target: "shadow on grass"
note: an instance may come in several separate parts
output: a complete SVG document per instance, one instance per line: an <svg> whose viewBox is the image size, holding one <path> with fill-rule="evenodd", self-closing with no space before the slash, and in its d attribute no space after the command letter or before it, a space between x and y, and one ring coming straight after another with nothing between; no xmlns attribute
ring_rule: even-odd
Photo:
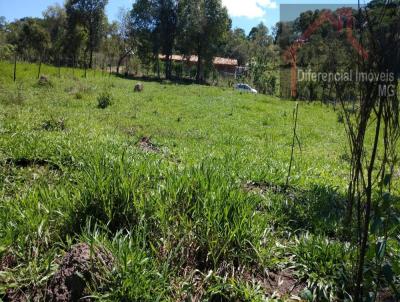
<svg viewBox="0 0 400 302"><path fill-rule="evenodd" d="M302 189L297 187L261 182L250 182L244 185L244 189L248 192L259 194L266 196L271 202L261 206L261 211L266 211L272 215L272 220L276 223L278 227L288 227L294 231L309 231L318 234L323 234L332 237L338 237L343 226L343 220L345 215L346 205L346 197L335 188L328 186L314 185L307 189Z"/></svg>
<svg viewBox="0 0 400 302"><path fill-rule="evenodd" d="M159 78L156 76L136 76L132 75L118 74L114 73L113 75L119 78L133 80L145 82L158 82L164 84L169 84L173 85L177 84L184 85L189 85L196 84L206 86L210 86L210 84L206 83L197 83L195 80L187 78L183 78L173 77L170 79Z"/></svg>

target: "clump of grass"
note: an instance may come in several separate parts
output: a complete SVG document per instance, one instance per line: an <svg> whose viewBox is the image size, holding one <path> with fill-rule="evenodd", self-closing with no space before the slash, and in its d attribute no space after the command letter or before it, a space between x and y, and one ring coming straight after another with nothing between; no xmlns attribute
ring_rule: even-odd
<svg viewBox="0 0 400 302"><path fill-rule="evenodd" d="M132 230L139 222L140 218L147 217L143 211L142 204L148 200L143 200L144 196L144 192L148 192L152 185L149 183L156 172L151 166L143 162L136 165L128 163L125 159L119 158L115 158L112 160L103 157L103 154L95 154L93 159L86 163L86 172L81 179L77 180L81 185L81 197L76 206L76 209L73 215L73 227L77 228L77 232L86 222L86 218L91 217L96 223L107 224L109 230L116 232L123 229L128 230ZM146 207L151 207L151 202L146 202ZM155 215L152 211L150 215Z"/></svg>
<svg viewBox="0 0 400 302"><path fill-rule="evenodd" d="M337 121L339 124L343 124L344 122L344 117L342 112L339 112L337 115Z"/></svg>
<svg viewBox="0 0 400 302"><path fill-rule="evenodd" d="M74 97L74 98L79 100L84 98L85 95L93 92L93 88L89 85L87 83L83 83L79 82L74 85L66 88L65 87L64 91Z"/></svg>
<svg viewBox="0 0 400 302"><path fill-rule="evenodd" d="M335 237L339 235L342 229L342 219L344 215L344 198L336 188L327 186L314 186L308 190L303 190L293 187L288 188L282 192L277 192L271 196L273 206L268 209L274 213L273 218L277 224L283 227L289 226L293 229L312 232L316 234L325 235Z"/></svg>
<svg viewBox="0 0 400 302"><path fill-rule="evenodd" d="M0 91L0 100L2 100L5 104L9 104L22 105L24 102L26 98L24 93L24 89L22 83L18 83L15 89L16 90L6 90Z"/></svg>
<svg viewBox="0 0 400 302"><path fill-rule="evenodd" d="M43 130L50 131L63 131L66 129L65 120L66 119L62 118L56 119L52 118L43 122L41 127Z"/></svg>
<svg viewBox="0 0 400 302"><path fill-rule="evenodd" d="M325 237L307 234L295 240L292 250L294 257L294 265L301 277L307 280L308 287L314 299L318 301L330 301L345 300L349 298L346 287L351 284L351 270L352 250L349 245L335 240L330 240Z"/></svg>
<svg viewBox="0 0 400 302"><path fill-rule="evenodd" d="M162 250L167 251L179 258L178 262L183 261L182 265L192 265L201 270L216 269L221 265L222 261L226 261L234 265L254 258L254 251L253 246L258 236L256 231L253 227L252 220L256 205L253 200L238 190L229 175L218 173L217 162L208 163L204 163L196 167L187 169L178 173L172 173L167 176L160 195L163 215L160 216L160 226L165 235ZM172 237L167 235L171 231L177 235Z"/></svg>
<svg viewBox="0 0 400 302"><path fill-rule="evenodd" d="M112 104L112 98L111 94L107 92L104 92L98 96L97 100L98 104L98 108L103 109L107 108L108 107Z"/></svg>
<svg viewBox="0 0 400 302"><path fill-rule="evenodd" d="M76 92L74 96L75 98L75 99L79 100L83 98L83 94L80 92Z"/></svg>
<svg viewBox="0 0 400 302"><path fill-rule="evenodd" d="M42 75L42 77L41 75L38 81L37 84L39 87L53 87L53 86L52 82L48 79L48 77Z"/></svg>
<svg viewBox="0 0 400 302"><path fill-rule="evenodd" d="M271 123L269 118L265 118L264 120L263 118L262 125L265 126L269 126Z"/></svg>

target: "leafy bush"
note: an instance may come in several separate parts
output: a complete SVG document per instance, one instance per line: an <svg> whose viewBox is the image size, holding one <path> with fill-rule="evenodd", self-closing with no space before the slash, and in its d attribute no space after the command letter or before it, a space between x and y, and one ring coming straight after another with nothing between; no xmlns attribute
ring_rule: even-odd
<svg viewBox="0 0 400 302"><path fill-rule="evenodd" d="M97 99L98 103L98 108L103 109L104 109L111 105L112 103L112 98L111 94L107 92L103 92Z"/></svg>
<svg viewBox="0 0 400 302"><path fill-rule="evenodd" d="M271 197L274 201L270 209L274 212L277 223L283 227L289 226L292 229L309 231L315 234L319 234L331 236L337 236L342 231L342 220L344 216L345 208L344 198L336 187L322 186L317 185L308 190L304 190L292 187L283 192L279 192Z"/></svg>
<svg viewBox="0 0 400 302"><path fill-rule="evenodd" d="M96 154L91 162L86 163L85 172L81 177L80 182L81 197L74 212L73 223L75 228L81 228L91 216L95 222L106 225L113 233L123 229L131 231L136 227L139 222L140 218L144 218L151 219L145 215L141 206L144 202L144 192L148 191L151 186L149 182L149 178L152 174L151 168L144 163L139 163L136 165L129 164L126 160L120 158L116 159L105 158L100 154Z"/></svg>
<svg viewBox="0 0 400 302"><path fill-rule="evenodd" d="M74 96L76 97L74 98L79 100L83 98L83 94L80 92L76 92Z"/></svg>
<svg viewBox="0 0 400 302"><path fill-rule="evenodd" d="M22 84L23 83L17 83L15 90L11 89L7 90L0 90L0 102L7 104L22 105L26 99L25 93L24 92L24 88Z"/></svg>
<svg viewBox="0 0 400 302"><path fill-rule="evenodd" d="M64 118L56 119L52 118L43 122L41 127L43 130L50 131L63 131L66 129L65 120Z"/></svg>
<svg viewBox="0 0 400 302"><path fill-rule="evenodd" d="M99 155L95 160L87 164L84 175L77 182L81 183L81 197L74 212L73 223L75 227L82 227L90 216L98 223L106 225L110 231L115 233L120 230L136 231L155 245L162 255L170 259L178 268L180 264L193 265L201 269L216 267L223 261L229 261L233 263L255 259L254 251L251 242L255 243L256 234L251 223L256 204L253 199L237 189L228 176L221 173L214 165L206 164L181 170L168 169L165 175L159 175L160 162L148 163L144 161L133 163L122 158L112 159Z"/></svg>
<svg viewBox="0 0 400 302"><path fill-rule="evenodd" d="M331 301L342 300L347 297L348 286L351 286L351 263L353 254L350 245L338 241L330 240L324 237L307 234L296 240L292 248L292 252L294 255L294 265L301 278L307 279L308 286L312 293L314 300L319 301Z"/></svg>
<svg viewBox="0 0 400 302"><path fill-rule="evenodd" d="M210 162L201 164L192 168L185 169L179 173L173 172L167 176L159 197L160 216L159 218L161 230L169 242L163 242L165 248L176 255L179 262L183 260L186 265L194 265L199 269L217 268L224 261L237 264L255 259L253 245L258 237L251 220L257 206L254 200L243 192L239 191L229 175L221 173L217 163ZM174 236L170 236L171 232Z"/></svg>
<svg viewBox="0 0 400 302"><path fill-rule="evenodd" d="M38 81L37 84L39 87L53 87L53 85L51 81L45 76L42 75L42 77L41 75Z"/></svg>

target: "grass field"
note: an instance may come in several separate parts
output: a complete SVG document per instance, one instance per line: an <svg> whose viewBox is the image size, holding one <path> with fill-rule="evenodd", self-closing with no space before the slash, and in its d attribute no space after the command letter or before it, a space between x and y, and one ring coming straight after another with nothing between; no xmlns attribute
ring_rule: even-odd
<svg viewBox="0 0 400 302"><path fill-rule="evenodd" d="M60 78L56 68L44 66L42 72L49 80L38 83L36 65L18 64L17 83L12 82L12 64L0 63L0 260L0 295L6 300L21 298L40 301L55 294L68 267L65 259L79 249L90 249L90 261L85 261L82 250L81 276L73 282L85 283L81 291L70 295L89 295L102 301L245 301L286 300L300 297L305 300L346 300L355 252L350 245L337 239L341 231L348 171L348 153L344 126L334 108L316 103L301 103L299 108L298 134L301 146L296 145L290 187L284 188L288 171L293 133L293 111L296 103L262 95L240 94L232 89L161 82L144 82L144 92L134 93L135 81L90 71L85 79L79 70L62 69ZM100 97L112 102L102 110L98 105Z"/></svg>

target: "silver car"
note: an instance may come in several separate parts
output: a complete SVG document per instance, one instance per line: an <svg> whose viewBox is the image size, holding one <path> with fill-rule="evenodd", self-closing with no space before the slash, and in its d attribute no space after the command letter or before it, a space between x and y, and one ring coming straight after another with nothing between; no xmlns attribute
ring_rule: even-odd
<svg viewBox="0 0 400 302"><path fill-rule="evenodd" d="M257 90L256 90L250 86L246 84L242 84L240 83L235 85L235 89L241 92L246 92L256 94L258 93Z"/></svg>

